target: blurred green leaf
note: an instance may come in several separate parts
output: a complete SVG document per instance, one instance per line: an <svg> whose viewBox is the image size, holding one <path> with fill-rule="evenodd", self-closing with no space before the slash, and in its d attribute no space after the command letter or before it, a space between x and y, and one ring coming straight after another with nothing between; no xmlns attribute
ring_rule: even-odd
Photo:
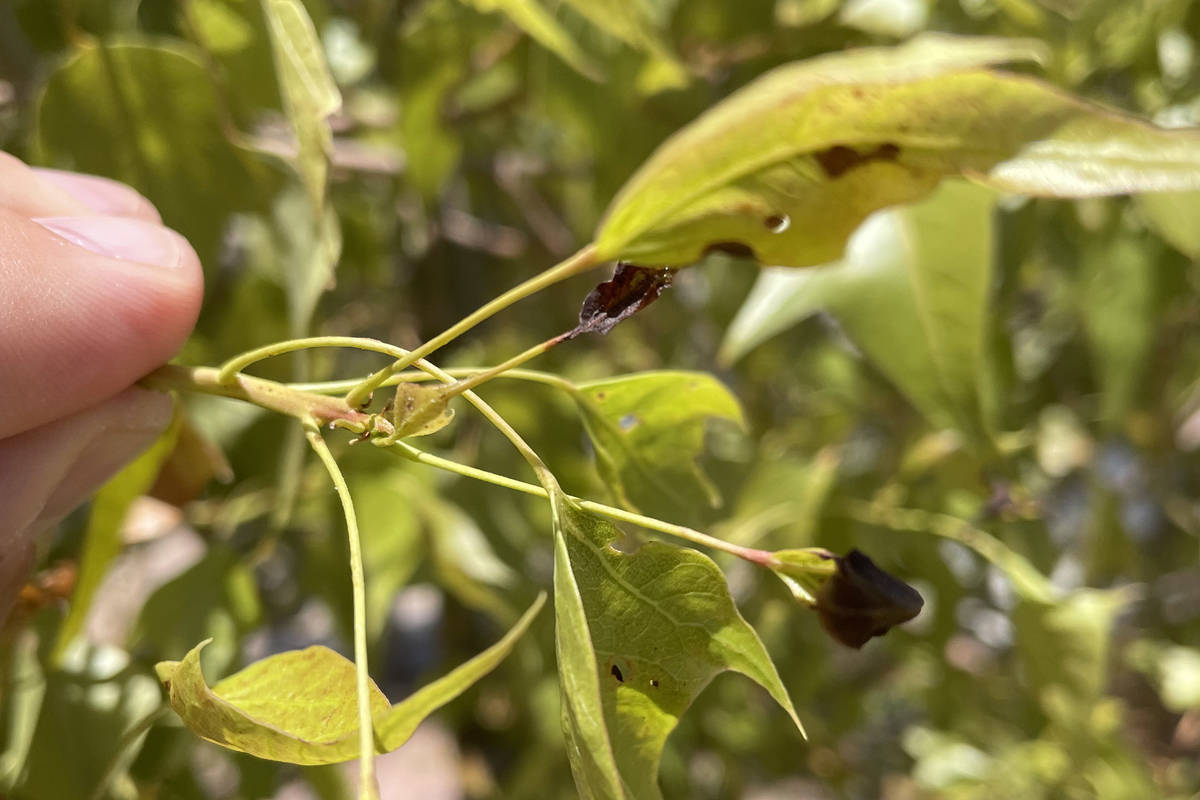
<svg viewBox="0 0 1200 800"><path fill-rule="evenodd" d="M840 257L848 235L874 210L924 197L946 176L966 175L1007 191L1064 197L1194 188L1200 181L1200 134L1192 130L1166 130L1083 102L1035 80L977 69L992 63L1032 58L1040 49L1025 41L924 35L902 46L834 54L778 68L722 102L664 143L623 187L594 236L599 257L626 260L648 266L683 266L714 248L751 254L761 263L805 267Z"/></svg>
<svg viewBox="0 0 1200 800"><path fill-rule="evenodd" d="M650 540L628 553L614 547L621 534L613 524L585 513L560 492L552 491L551 502L556 541L555 594L560 679L562 683L564 732L579 791L585 797L661 798L657 777L664 742L690 704L715 676L727 670L741 672L766 690L804 731L775 667L757 635L736 610L721 570L705 555Z"/></svg>
<svg viewBox="0 0 1200 800"><path fill-rule="evenodd" d="M277 74L285 110L298 141L298 167L316 217L321 218L324 209L328 162L332 149L332 135L327 118L341 107L342 99L328 68L319 38L303 5L299 0L266 0L264 7L271 38Z"/></svg>
<svg viewBox="0 0 1200 800"><path fill-rule="evenodd" d="M975 437L987 435L980 390L986 307L993 253L993 192L961 181L949 181L919 204L881 212L869 219L850 241L845 260L813 271L765 270L727 331L720 355L727 362L735 361L765 339L822 309L835 316L849 337L933 424L955 428Z"/></svg>
<svg viewBox="0 0 1200 800"><path fill-rule="evenodd" d="M1196 226L1196 220L1200 218L1200 192L1164 192L1160 193L1140 195L1137 199L1138 206L1154 230L1170 244L1185 255L1194 260L1200 260L1200 226Z"/></svg>
<svg viewBox="0 0 1200 800"><path fill-rule="evenodd" d="M168 429L145 451L108 481L93 497L84 536L83 552L80 558L79 578L72 596L70 610L59 631L55 648L56 658L61 658L82 629L96 592L114 559L120 551L122 525L131 504L152 487L161 467L173 450L181 419L178 415Z"/></svg>
<svg viewBox="0 0 1200 800"><path fill-rule="evenodd" d="M161 694L153 679L145 674L131 669L128 656L115 648L77 645L71 648L62 662L61 668L47 673L45 692L32 745L19 788L13 794L20 800L41 800L45 798L89 798L101 780L115 767L115 775L123 774L137 752L138 740L126 741L124 735L161 705Z"/></svg>
<svg viewBox="0 0 1200 800"><path fill-rule="evenodd" d="M261 609L253 574L247 566L239 561L235 552L220 544L213 544L199 562L157 589L142 606L130 636L130 648L149 647L153 653L179 652L201 638L217 637L218 644L204 651L203 664L211 671L224 672L234 663L238 639L259 620Z"/></svg>
<svg viewBox="0 0 1200 800"><path fill-rule="evenodd" d="M1120 426L1144 382L1157 328L1160 244L1146 237L1119 233L1111 237L1098 237L1080 249L1080 310L1090 347L1091 358L1101 391L1099 417L1113 428Z"/></svg>
<svg viewBox="0 0 1200 800"><path fill-rule="evenodd" d="M198 660L207 640L193 648L181 662L160 662L155 668L169 695L171 706L195 734L222 746L264 758L305 765L336 763L359 755L354 663L326 647L316 646L264 658L208 688ZM435 710L448 703L497 666L512 649L542 607L545 598L542 594L510 631L494 645L394 706L371 682L371 706L378 752L388 752L405 744L421 721Z"/></svg>
<svg viewBox="0 0 1200 800"><path fill-rule="evenodd" d="M703 454L706 425L719 419L744 428L744 420L740 406L728 389L711 375L696 372L666 371L632 374L581 384L572 393L595 449L597 465L602 477L621 503L629 507L649 510L661 508L686 511L701 503L716 508L722 499L699 465L699 458Z"/></svg>
<svg viewBox="0 0 1200 800"><path fill-rule="evenodd" d="M228 141L222 128L219 104L213 84L194 49L178 43L163 41L152 44L108 44L83 46L51 72L39 101L34 151L40 163L112 177L134 186L156 204L165 222L187 236L210 272L215 269L220 236L230 214L239 211L261 210L279 178L263 163Z"/></svg>
<svg viewBox="0 0 1200 800"><path fill-rule="evenodd" d="M556 55L565 63L580 73L594 80L603 80L603 74L566 30L535 0L463 0L482 12L501 11L518 27L541 45Z"/></svg>
<svg viewBox="0 0 1200 800"><path fill-rule="evenodd" d="M567 0L567 4L594 25L614 37L651 57L651 63L644 68L640 81L643 89L650 92L683 87L689 83L689 78L686 68L672 52L660 33L653 9L647 0Z"/></svg>

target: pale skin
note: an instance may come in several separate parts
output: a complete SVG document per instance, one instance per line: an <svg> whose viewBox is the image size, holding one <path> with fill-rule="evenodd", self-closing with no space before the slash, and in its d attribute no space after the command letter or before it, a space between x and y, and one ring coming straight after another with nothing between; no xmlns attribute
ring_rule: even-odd
<svg viewBox="0 0 1200 800"><path fill-rule="evenodd" d="M204 291L199 259L183 237L164 226L151 202L124 184L78 173L32 169L8 154L0 153L0 619L6 616L32 565L37 540L157 437L171 420L170 397L133 386L137 380L176 354L194 326Z"/></svg>

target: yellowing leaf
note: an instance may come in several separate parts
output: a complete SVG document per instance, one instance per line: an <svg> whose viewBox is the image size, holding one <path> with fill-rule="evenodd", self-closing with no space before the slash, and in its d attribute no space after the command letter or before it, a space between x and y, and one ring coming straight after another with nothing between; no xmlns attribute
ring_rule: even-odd
<svg viewBox="0 0 1200 800"><path fill-rule="evenodd" d="M673 136L650 157L617 195L595 236L598 257L654 266L685 266L713 248L747 254L769 265L808 266L839 258L848 235L874 210L923 198L946 176L965 175L1005 190L1046 196L1071 197L1200 187L1200 131L1162 129L1079 100L1035 79L986 71L984 65L1035 57L1036 47L1021 41L925 35L897 48L848 51L778 68L734 94Z"/></svg>
<svg viewBox="0 0 1200 800"><path fill-rule="evenodd" d="M196 646L180 662L162 662L155 668L168 693L171 706L194 733L217 744L262 758L299 764L328 764L355 758L359 753L354 664L335 652L320 646L277 654L261 660L209 688L200 667L200 653L207 641ZM508 654L545 602L542 594L515 625L498 643L393 706L372 682L369 690L377 750L386 753L404 744L425 717L454 698L494 668Z"/></svg>
<svg viewBox="0 0 1200 800"><path fill-rule="evenodd" d="M717 674L729 670L740 672L763 686L803 730L771 659L757 635L736 610L721 570L706 556L694 550L648 541L633 552L620 552L611 545L621 534L610 522L588 515L557 489L550 491L556 550L555 571L556 638L563 698L563 725L576 782L583 797L658 798L657 771L666 738L690 704Z"/></svg>
<svg viewBox="0 0 1200 800"><path fill-rule="evenodd" d="M766 269L728 330L721 351L725 362L734 361L764 340L820 310L833 314L848 336L865 354L933 423L980 436L988 429L980 388L983 360L985 315L993 248L993 192L961 181L951 181L922 203L883 211L871 217L850 240L844 260L815 270Z"/></svg>

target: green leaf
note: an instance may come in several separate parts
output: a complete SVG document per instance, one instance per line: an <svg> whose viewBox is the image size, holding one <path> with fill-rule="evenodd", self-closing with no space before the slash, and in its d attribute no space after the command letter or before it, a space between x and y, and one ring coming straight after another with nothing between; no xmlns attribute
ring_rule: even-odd
<svg viewBox="0 0 1200 800"><path fill-rule="evenodd" d="M1037 56L1037 47L1025 41L926 35L897 48L847 51L777 68L722 102L661 145L617 195L595 236L598 257L654 266L686 266L712 248L750 254L766 265L808 266L839 258L847 238L872 211L925 197L945 176L966 175L1007 191L1061 197L1200 188L1200 133L1194 130L1166 130L1084 102L1034 79L982 70L985 65Z"/></svg>
<svg viewBox="0 0 1200 800"><path fill-rule="evenodd" d="M594 445L599 472L622 504L635 508L690 509L701 503L715 508L721 504L720 496L697 462L704 450L705 430L709 420L725 420L740 427L745 426L741 408L729 390L714 377L699 372L661 371L620 376L579 385L573 393L586 429Z"/></svg>
<svg viewBox="0 0 1200 800"><path fill-rule="evenodd" d="M1137 200L1137 204L1152 228L1170 244L1185 255L1194 260L1200 260L1200 227L1195 224L1196 219L1200 219L1200 192L1164 192L1139 196Z"/></svg>
<svg viewBox="0 0 1200 800"><path fill-rule="evenodd" d="M499 10L528 35L579 73L594 80L603 80L603 75L570 35L555 19L552 15L535 0L464 0L478 10L485 13Z"/></svg>
<svg viewBox="0 0 1200 800"><path fill-rule="evenodd" d="M221 126L219 106L213 84L194 48L162 44L84 45L50 74L36 112L35 158L41 163L107 176L131 184L155 203L166 223L187 236L206 265L214 268L222 231L229 216L238 211L261 211L278 175L227 140Z"/></svg>
<svg viewBox="0 0 1200 800"><path fill-rule="evenodd" d="M1158 273L1156 266L1164 249L1156 240L1123 232L1114 236L1089 239L1081 248L1079 307L1088 341L1091 358L1101 391L1099 399L1099 418L1111 428L1120 426L1143 385L1159 326Z"/></svg>
<svg viewBox="0 0 1200 800"><path fill-rule="evenodd" d="M612 545L622 535L610 522L588 515L556 488L550 495L556 542L555 577L556 639L563 698L563 722L572 766L580 793L586 797L658 798L657 771L666 739L690 704L715 676L730 669L756 680L784 708L801 731L802 726L765 647L735 607L724 578L716 564L697 551L650 540L631 553L616 550Z"/></svg>
<svg viewBox="0 0 1200 800"><path fill-rule="evenodd" d="M72 596L70 609L59 631L55 649L56 658L61 658L70 644L80 632L89 612L93 598L110 565L121 549L121 527L131 504L152 487L161 467L172 452L181 418L177 416L170 426L150 447L107 482L93 497L85 530L78 582Z"/></svg>
<svg viewBox="0 0 1200 800"><path fill-rule="evenodd" d="M688 84L689 78L686 68L670 50L659 31L659 25L651 8L646 0L567 0L567 4L595 26L632 47L649 55L652 59L639 80L639 88L651 91L682 87Z"/></svg>
<svg viewBox="0 0 1200 800"><path fill-rule="evenodd" d="M329 71L321 44L311 20L300 0L265 0L264 9L271 37L277 76L285 110L296 135L299 147L298 166L316 216L320 218L324 209L328 163L332 147L332 136L327 117L341 107L341 96Z"/></svg>
<svg viewBox="0 0 1200 800"><path fill-rule="evenodd" d="M359 753L354 664L335 652L320 646L277 654L261 660L209 688L200 667L200 655L208 640L194 647L181 662L160 662L156 668L174 709L193 732L214 743L259 757L298 764L328 764L355 758ZM452 700L493 669L509 653L544 604L545 596L541 595L511 630L496 644L393 706L372 682L370 691L377 752L388 752L402 746L428 715Z"/></svg>
<svg viewBox="0 0 1200 800"><path fill-rule="evenodd" d="M161 694L153 679L134 667L126 653L110 646L93 647L81 644L70 648L60 668L46 673L43 698L32 743L19 786L12 796L22 798L88 798L107 774L124 776L138 751L142 737L129 735L138 723L161 707Z"/></svg>
<svg viewBox="0 0 1200 800"><path fill-rule="evenodd" d="M825 310L836 318L849 337L931 422L980 437L986 429L980 391L987 293L991 278L994 193L961 181L950 181L920 204L881 212L869 219L850 241L844 261L808 272L785 269L765 270L727 332L720 356L728 364L762 341L818 311Z"/></svg>

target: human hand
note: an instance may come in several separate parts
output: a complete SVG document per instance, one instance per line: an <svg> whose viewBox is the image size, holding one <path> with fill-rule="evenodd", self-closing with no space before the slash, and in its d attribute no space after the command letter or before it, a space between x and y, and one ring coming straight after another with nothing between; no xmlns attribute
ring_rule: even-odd
<svg viewBox="0 0 1200 800"><path fill-rule="evenodd" d="M106 179L69 172L33 169L0 151L0 620L5 617L32 564L35 536L51 527L156 438L171 420L171 402L168 396L133 386L134 382L175 354L194 326L202 297L202 273L197 255L182 236L164 227L154 205L129 187Z"/></svg>

